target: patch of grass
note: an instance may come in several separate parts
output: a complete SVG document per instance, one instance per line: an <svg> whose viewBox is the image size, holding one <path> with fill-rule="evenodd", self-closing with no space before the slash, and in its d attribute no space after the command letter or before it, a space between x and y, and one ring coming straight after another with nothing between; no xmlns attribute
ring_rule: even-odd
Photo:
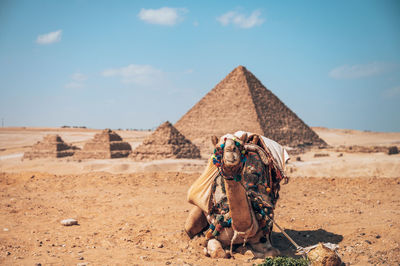
<svg viewBox="0 0 400 266"><path fill-rule="evenodd" d="M309 265L309 261L306 259L302 258L294 259L296 258L284 257L277 257L273 258L266 258L264 262L261 264L258 265L261 266L307 266Z"/></svg>

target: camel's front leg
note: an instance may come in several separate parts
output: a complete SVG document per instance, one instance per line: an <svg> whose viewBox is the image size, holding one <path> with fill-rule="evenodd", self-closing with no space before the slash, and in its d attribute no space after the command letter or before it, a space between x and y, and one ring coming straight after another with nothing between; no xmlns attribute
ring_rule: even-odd
<svg viewBox="0 0 400 266"><path fill-rule="evenodd" d="M226 194L228 201L230 213L232 220L232 227L235 231L242 232L246 232L252 227L253 221L252 207L249 204L248 199L245 188L240 182L233 180L229 180L225 179L225 184Z"/></svg>

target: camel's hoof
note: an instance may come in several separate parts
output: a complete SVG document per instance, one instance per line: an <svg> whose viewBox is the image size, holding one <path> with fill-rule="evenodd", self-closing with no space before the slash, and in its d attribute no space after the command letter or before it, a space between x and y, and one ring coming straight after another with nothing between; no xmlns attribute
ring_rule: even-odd
<svg viewBox="0 0 400 266"><path fill-rule="evenodd" d="M268 248L266 252L264 254L265 257L269 257L273 258L278 256L280 255L280 251L278 249L271 247L269 248Z"/></svg>

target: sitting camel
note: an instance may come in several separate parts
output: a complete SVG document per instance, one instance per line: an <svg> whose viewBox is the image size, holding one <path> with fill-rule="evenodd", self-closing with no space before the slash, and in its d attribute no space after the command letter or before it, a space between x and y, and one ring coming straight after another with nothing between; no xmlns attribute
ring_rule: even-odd
<svg viewBox="0 0 400 266"><path fill-rule="evenodd" d="M214 175L207 209L194 206L190 212L185 225L185 230L190 237L200 233L208 226L210 227L206 232L206 238L225 248L230 247L231 253L233 244L248 243L255 256L260 257L272 257L280 254L279 250L275 249L271 243L272 221L268 218L273 218L275 205L279 195L279 182L284 178L282 169L277 164L270 152L261 148L259 136L253 134L249 139L247 134L243 133L240 138L228 134L219 141L214 135L211 139L215 149L212 159L214 165L217 169ZM219 252L218 257L226 257L225 252ZM209 255L214 251L208 250ZM208 245L209 249L213 247Z"/></svg>

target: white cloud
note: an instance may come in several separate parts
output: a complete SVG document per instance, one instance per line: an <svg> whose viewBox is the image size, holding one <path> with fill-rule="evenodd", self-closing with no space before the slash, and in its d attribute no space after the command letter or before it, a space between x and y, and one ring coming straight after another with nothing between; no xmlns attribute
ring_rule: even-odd
<svg viewBox="0 0 400 266"><path fill-rule="evenodd" d="M183 8L179 8L161 7L163 8L155 9L146 9L142 8L138 15L139 18L144 21L151 24L157 24L161 25L172 26L183 20L183 16L187 11L187 9Z"/></svg>
<svg viewBox="0 0 400 266"><path fill-rule="evenodd" d="M84 86L84 84L83 83L75 82L70 82L68 83L63 87L68 88L76 89L79 88L83 88Z"/></svg>
<svg viewBox="0 0 400 266"><path fill-rule="evenodd" d="M53 43L58 42L61 40L62 32L62 30L58 30L56 31L41 35L38 36L36 40L36 43L41 44L49 44Z"/></svg>
<svg viewBox="0 0 400 266"><path fill-rule="evenodd" d="M184 74L191 74L195 71L192 69L188 69L184 71Z"/></svg>
<svg viewBox="0 0 400 266"><path fill-rule="evenodd" d="M371 63L365 64L349 65L345 65L337 67L333 69L329 72L329 76L332 78L337 79L355 79L373 76L384 72L390 69L391 65L386 63L377 62L373 62Z"/></svg>
<svg viewBox="0 0 400 266"><path fill-rule="evenodd" d="M383 95L384 97L389 98L396 97L400 95L400 86L396 87L394 87L385 91L384 91Z"/></svg>
<svg viewBox="0 0 400 266"><path fill-rule="evenodd" d="M68 83L63 87L67 88L71 88L74 89L81 88L85 87L84 81L88 80L87 79L87 76L81 73L77 72L73 74L72 73L71 77L70 77L72 81Z"/></svg>
<svg viewBox="0 0 400 266"><path fill-rule="evenodd" d="M256 26L260 25L265 21L264 19L260 17L261 13L259 10L256 10L252 12L250 16L246 17L245 15L240 13L236 11L230 11L218 17L217 20L224 26L228 26L229 24L233 24L241 28L247 29Z"/></svg>
<svg viewBox="0 0 400 266"><path fill-rule="evenodd" d="M77 72L78 73L74 73L71 77L72 80L80 82L87 80L87 76L81 73Z"/></svg>
<svg viewBox="0 0 400 266"><path fill-rule="evenodd" d="M107 69L102 72L103 77L121 77L123 83L133 83L141 85L149 85L153 84L162 79L163 72L149 65L139 65L131 64L125 67Z"/></svg>

